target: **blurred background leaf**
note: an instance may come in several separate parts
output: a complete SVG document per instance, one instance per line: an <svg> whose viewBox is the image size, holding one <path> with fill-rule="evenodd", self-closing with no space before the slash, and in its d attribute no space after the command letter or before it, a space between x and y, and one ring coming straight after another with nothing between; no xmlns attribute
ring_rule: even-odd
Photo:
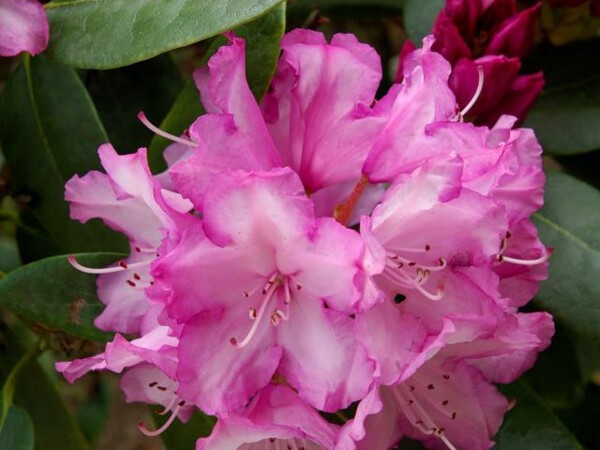
<svg viewBox="0 0 600 450"><path fill-rule="evenodd" d="M98 221L93 221L85 226L69 218L69 206L64 200L64 184L72 175L99 168L97 147L108 140L90 97L74 70L41 57L27 58L7 83L0 99L0 137L14 192L21 204L33 217L56 247L48 250L64 253L95 250L124 250L126 241Z"/></svg>
<svg viewBox="0 0 600 450"><path fill-rule="evenodd" d="M566 174L560 173L548 173L545 195L545 207L533 216L541 238L546 245L554 248L554 253L550 261L549 279L542 283L536 302L551 313L560 321L574 330L600 338L600 285L597 280L600 268L600 191Z"/></svg>
<svg viewBox="0 0 600 450"><path fill-rule="evenodd" d="M96 276L82 273L72 267L68 261L67 256L63 255L34 262L16 269L0 280L0 306L7 309L32 322L38 327L50 332L63 332L84 339L103 341L109 340L112 335L96 328L92 322L104 308L97 298L96 289ZM76 254L78 262L91 267L103 267L119 258L119 254L103 253L94 254Z"/></svg>

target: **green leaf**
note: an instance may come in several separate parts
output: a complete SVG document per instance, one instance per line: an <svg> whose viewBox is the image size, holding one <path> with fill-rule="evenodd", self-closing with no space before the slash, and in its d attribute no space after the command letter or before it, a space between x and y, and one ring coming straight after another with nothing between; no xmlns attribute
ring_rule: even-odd
<svg viewBox="0 0 600 450"><path fill-rule="evenodd" d="M87 87L109 136L111 142L120 153L133 152L139 148L147 146L153 135L137 118L137 113L143 110L151 121L160 122L167 113L183 86L181 75L169 55L162 55L150 60L119 69L107 71L88 71L85 77Z"/></svg>
<svg viewBox="0 0 600 450"><path fill-rule="evenodd" d="M30 198L29 209L36 220L43 226L45 231L64 253L80 251L124 249L125 240L98 222L94 222L84 225L70 219L68 205L64 200L64 183L75 174L80 174L99 167L97 147L108 140L85 88L77 75L72 69L40 57L32 59L26 58L23 65L8 82L0 99L0 139L14 186L19 192Z"/></svg>
<svg viewBox="0 0 600 450"><path fill-rule="evenodd" d="M111 334L100 331L93 325L93 321L102 311L103 305L97 300L95 276L82 273L72 267L67 260L66 255L49 258L25 265L13 271L0 280L0 306L8 309L50 331L60 331L84 339L106 341L111 338ZM108 253L96 253L94 254L79 254L75 256L82 265L94 267L103 267L123 255Z"/></svg>
<svg viewBox="0 0 600 450"><path fill-rule="evenodd" d="M419 48L422 38L431 33L434 22L439 12L445 4L445 0L404 0L404 19L406 31L410 40Z"/></svg>
<svg viewBox="0 0 600 450"><path fill-rule="evenodd" d="M44 371L35 360L31 360L23 368L17 380L15 394L15 404L27 412L32 420L34 429L36 450L91 450L75 422L73 417L67 409L56 389ZM0 371L5 375L22 359L25 352L20 344L9 330L4 330L2 337L3 346L0 351Z"/></svg>
<svg viewBox="0 0 600 450"><path fill-rule="evenodd" d="M537 393L548 407L554 410L560 408L567 408L575 406L582 400L585 389L584 379L577 356L574 337L569 334L563 327L557 326L556 332L552 339L552 343L550 347L539 355L536 365L524 375L524 379Z"/></svg>
<svg viewBox="0 0 600 450"><path fill-rule="evenodd" d="M236 34L246 39L246 68L248 81L254 95L259 101L266 92L275 71L280 49L279 44L285 30L285 3L281 3L265 15L256 20L235 29ZM192 80L188 81L167 115L161 124L162 129L176 135L180 134L204 111L200 102L200 96ZM162 151L171 142L159 136L155 136L149 147L149 160L151 168L156 171L165 169L165 164L162 158ZM227 41L220 36L214 41L209 49L203 57L200 66L205 65L210 57Z"/></svg>
<svg viewBox="0 0 600 450"><path fill-rule="evenodd" d="M547 84L524 124L534 129L546 153L557 155L572 155L600 149L600 58L589 57L600 53L600 39L595 39L588 42L577 42L563 47L543 46L538 48L528 63L527 71L543 70Z"/></svg>
<svg viewBox="0 0 600 450"><path fill-rule="evenodd" d="M536 302L573 330L600 337L600 285L597 278L600 268L600 191L568 175L559 173L550 173L547 180L545 206L539 213L534 214L534 219L543 242L555 250L550 262L549 279L542 283Z"/></svg>
<svg viewBox="0 0 600 450"><path fill-rule="evenodd" d="M532 390L524 382L516 382L501 389L508 397L516 400L516 405L506 414L502 427L493 440L497 441L494 450L529 450L533 449L556 450L584 450L577 440L558 418L554 416Z"/></svg>
<svg viewBox="0 0 600 450"><path fill-rule="evenodd" d="M75 67L104 69L124 66L147 59L173 49L183 47L213 36L252 20L266 12L282 0L173 0L167 1L129 0L70 0L46 4L50 24L51 36L47 54L60 61Z"/></svg>
<svg viewBox="0 0 600 450"><path fill-rule="evenodd" d="M5 418L0 429L0 449L13 450L34 450L34 430L33 423L29 415L22 409L14 405L10 405Z"/></svg>
<svg viewBox="0 0 600 450"><path fill-rule="evenodd" d="M540 96L525 122L525 126L533 128L545 151L555 155L568 155L582 153L595 150L600 148L600 76L595 75L576 82L558 87L548 89Z"/></svg>

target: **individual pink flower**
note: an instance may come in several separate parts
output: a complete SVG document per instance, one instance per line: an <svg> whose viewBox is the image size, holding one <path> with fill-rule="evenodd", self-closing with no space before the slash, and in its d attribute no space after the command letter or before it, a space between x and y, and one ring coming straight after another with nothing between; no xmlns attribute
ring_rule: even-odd
<svg viewBox="0 0 600 450"><path fill-rule="evenodd" d="M297 175L289 169L274 169L268 172L227 172L213 180L205 194L202 220L187 229L176 248L156 261L151 270L156 282L154 289L165 303L170 316L184 325L180 342L178 377L181 395L192 400L207 413L226 413L242 406L277 373L283 376L305 401L320 409L334 411L361 397L370 383L371 365L355 339L354 322L350 316L364 299L367 279L362 267L363 244L358 234L329 218L316 219L311 204Z"/></svg>
<svg viewBox="0 0 600 450"><path fill-rule="evenodd" d="M142 321L150 306L144 291L152 282L149 270L165 235L175 239L180 226L189 219L187 213L191 208L191 204L176 193L164 189L152 175L148 167L145 148L132 155L118 155L109 143L100 147L98 151L107 175L93 170L81 178L76 175L68 181L65 187L65 199L71 203L71 217L85 223L92 218L101 218L108 226L126 235L130 243L131 255L113 267L98 269L83 268L72 257L71 261L78 269L91 273L100 274L97 281L99 298L106 306L101 315L96 318L95 323L101 329L128 333L139 332Z"/></svg>
<svg viewBox="0 0 600 450"><path fill-rule="evenodd" d="M261 390L242 411L228 416L219 420L208 438L199 439L196 445L196 450L231 450L242 449L246 450L275 449L301 449L310 450L333 449L337 438L338 426L329 423L311 407L302 401L294 391L287 386L270 384Z"/></svg>
<svg viewBox="0 0 600 450"><path fill-rule="evenodd" d="M415 171L405 180L396 182L387 191L382 201L374 210L370 217L362 217L361 230L371 253L371 272L380 288L391 294L416 290L432 300L439 300L444 294L442 284L431 283L430 278L440 278L439 274L454 266L480 265L489 263L493 256L498 254L502 238L506 232L507 220L502 208L490 199L462 187L461 182L463 163L458 157L444 162L439 161L432 165L426 165Z"/></svg>
<svg viewBox="0 0 600 450"><path fill-rule="evenodd" d="M541 73L529 75L518 75L520 67L520 59L528 53L534 43L534 32L540 3L519 12L515 0L471 0L465 1L447 0L445 6L438 15L434 24L432 33L435 38L434 51L438 52L452 64L452 74L450 78L450 86L456 95L458 104L461 109L466 107L478 90L480 82L479 68L483 69L483 87L475 105L467 111L469 119L479 124L493 125L502 114L511 114L523 120L543 87L544 81ZM403 58L414 45L409 40L402 51L397 77L398 81L402 79Z"/></svg>
<svg viewBox="0 0 600 450"><path fill-rule="evenodd" d="M48 44L49 36L49 28L47 15L42 4L35 0L0 0L0 56L14 56L24 51L34 55L40 53L45 50Z"/></svg>
<svg viewBox="0 0 600 450"><path fill-rule="evenodd" d="M376 448L392 448L403 436L422 441L427 448L485 450L493 446L492 437L500 427L504 415L510 404L477 369L460 360L434 357L406 381L392 386L376 387L358 406L356 417L345 425L341 433L339 448L351 448L351 442L355 441L359 450Z"/></svg>
<svg viewBox="0 0 600 450"><path fill-rule="evenodd" d="M266 170L287 165L298 173L307 191L316 194L314 200L318 211L331 216L334 206L343 201L360 175L361 167L375 137L386 121L386 105L372 106L381 76L381 63L374 49L357 41L353 35L335 35L329 45L321 33L305 30L296 30L287 34L282 41L283 52L271 88L259 108L248 86L245 76L245 45L242 39L229 35L230 45L222 47L204 68L197 70L195 77L207 114L200 117L189 129L190 138L197 146L193 156L170 168L174 186L201 211L203 195L212 178L225 170Z"/></svg>

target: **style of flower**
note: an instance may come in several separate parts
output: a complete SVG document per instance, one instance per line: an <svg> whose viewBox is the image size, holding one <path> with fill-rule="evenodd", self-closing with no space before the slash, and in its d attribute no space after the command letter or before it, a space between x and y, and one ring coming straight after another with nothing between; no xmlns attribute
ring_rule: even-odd
<svg viewBox="0 0 600 450"><path fill-rule="evenodd" d="M0 56L14 56L24 51L34 55L40 53L45 50L48 44L49 36L49 28L47 15L42 4L35 0L0 0L0 22L2 25L0 28Z"/></svg>

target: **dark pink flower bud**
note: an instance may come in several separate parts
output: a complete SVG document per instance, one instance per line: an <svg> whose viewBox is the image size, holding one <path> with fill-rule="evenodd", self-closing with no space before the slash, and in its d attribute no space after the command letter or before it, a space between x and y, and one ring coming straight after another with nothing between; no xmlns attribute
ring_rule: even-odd
<svg viewBox="0 0 600 450"><path fill-rule="evenodd" d="M483 67L483 89L468 116L478 118L483 115L487 115L493 110L497 110L497 107L517 76L521 65L517 58L508 58L504 56L487 56L474 61L462 59L455 65L449 81L449 85L455 94L460 108L464 107L473 97L476 91L479 79L477 66Z"/></svg>
<svg viewBox="0 0 600 450"><path fill-rule="evenodd" d="M436 38L433 49L441 54L452 64L461 58L466 58L470 59L474 56L466 40L461 36L461 31L443 9L436 19L432 32Z"/></svg>
<svg viewBox="0 0 600 450"><path fill-rule="evenodd" d="M489 44L485 50L485 54L489 55L496 54L500 54L512 57L522 57L526 55L532 47L534 38L535 27L534 27L541 4L538 4L519 13L501 24L497 30L491 35Z"/></svg>
<svg viewBox="0 0 600 450"><path fill-rule="evenodd" d="M494 110L489 112L477 119L482 123L495 123L499 116L503 114L508 114L513 115L519 118L518 125L528 113L541 91L545 83L542 71L534 74L519 76L515 79L509 89L502 98L501 101Z"/></svg>

